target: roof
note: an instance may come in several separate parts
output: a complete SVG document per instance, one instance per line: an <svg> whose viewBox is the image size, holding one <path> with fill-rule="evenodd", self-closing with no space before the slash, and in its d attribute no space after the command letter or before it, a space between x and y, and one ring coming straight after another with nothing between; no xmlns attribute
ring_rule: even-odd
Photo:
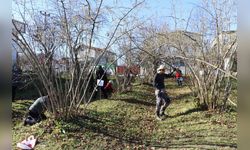
<svg viewBox="0 0 250 150"><path fill-rule="evenodd" d="M202 34L194 32L187 31L183 30L176 30L169 33L175 34L173 33L179 33L191 35L202 36Z"/></svg>
<svg viewBox="0 0 250 150"><path fill-rule="evenodd" d="M233 34L237 32L236 30L231 30L227 31L222 31L222 34Z"/></svg>
<svg viewBox="0 0 250 150"><path fill-rule="evenodd" d="M91 46L91 49L95 51L100 52L104 51L104 48L99 48ZM81 44L82 48L89 48L89 46L82 44L82 46ZM107 50L108 53L115 54L115 53Z"/></svg>

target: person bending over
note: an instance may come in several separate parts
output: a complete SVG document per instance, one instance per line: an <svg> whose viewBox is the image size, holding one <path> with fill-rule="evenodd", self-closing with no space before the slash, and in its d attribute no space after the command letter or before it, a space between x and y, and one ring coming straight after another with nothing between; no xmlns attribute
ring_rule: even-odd
<svg viewBox="0 0 250 150"><path fill-rule="evenodd" d="M41 120L45 120L47 118L44 113L48 108L49 101L49 97L47 96L43 96L41 97L40 97L34 101L34 103L30 106L28 111L27 116L24 121L24 125L28 125L26 124L32 125L41 121Z"/></svg>

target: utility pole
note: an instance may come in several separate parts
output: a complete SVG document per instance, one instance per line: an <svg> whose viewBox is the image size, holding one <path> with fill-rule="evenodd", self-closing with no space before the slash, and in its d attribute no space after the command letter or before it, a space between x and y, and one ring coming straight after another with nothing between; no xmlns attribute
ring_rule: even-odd
<svg viewBox="0 0 250 150"><path fill-rule="evenodd" d="M47 17L48 17L51 15L45 11L40 11L40 12L44 17L44 29L43 33L44 37L44 45L45 45L44 49L46 62L45 63L47 67L48 70L47 71L48 73L52 73L52 55L49 49L49 46L47 46L47 42L46 42L48 38L48 37L46 38L47 22Z"/></svg>
<svg viewBox="0 0 250 150"><path fill-rule="evenodd" d="M45 35L47 34L45 34L47 27L47 15L49 18L50 14L45 11L40 11L40 12L44 17L44 41L45 39L44 43L45 41L45 46L47 46L46 43L46 39ZM45 51L47 51L46 48Z"/></svg>

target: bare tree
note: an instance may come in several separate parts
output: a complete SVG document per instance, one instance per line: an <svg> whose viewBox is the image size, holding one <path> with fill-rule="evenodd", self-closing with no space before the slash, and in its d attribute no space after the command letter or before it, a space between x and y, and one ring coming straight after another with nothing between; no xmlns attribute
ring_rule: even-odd
<svg viewBox="0 0 250 150"><path fill-rule="evenodd" d="M24 33L20 32L16 27L17 32L13 33L13 41L18 44L24 54L28 59L29 63L32 65L40 80L46 92L41 94L45 94L49 95L54 116L60 118L62 117L66 119L81 112L81 103L86 108L91 101L97 87L97 85L91 76L93 75L95 70L94 68L105 54L118 39L125 35L124 33L119 33L117 32L126 17L127 19L134 9L138 8L143 2L135 2L128 10L127 8L121 11L121 15L117 18L111 29L109 36L102 45L103 48L100 54L96 57L92 58L90 53L96 43L95 42L98 38L100 30L108 19L104 16L108 16L111 11L107 11L108 7L104 6L103 0L95 1L90 1L86 0L82 2L81 1L55 0L50 1L52 13L49 11L50 17L46 16L48 13L42 13L46 17L46 21L39 20L41 18L41 13L36 10L36 6L30 1L29 5L33 8L26 11L27 14L31 15L27 18L23 15L23 11L19 12L28 28L28 32ZM59 62L60 58L66 58L69 69L65 70L64 69L65 75L63 76L56 71L56 66L52 64L57 58ZM45 55L45 62L40 62L38 55L38 51L43 51ZM89 84L95 85L93 89L89 90ZM116 62L120 57L119 57L110 64ZM80 56L80 53L85 54Z"/></svg>
<svg viewBox="0 0 250 150"><path fill-rule="evenodd" d="M189 26L188 20L186 25L185 30L175 33L171 36L166 36L170 42L169 46L173 47L177 53L175 57L183 59L190 70L191 76L192 85L194 85L192 89L197 97L197 104L209 109L216 109L223 105L224 109L230 93L231 89L231 84L232 80L229 78L238 79L231 73L232 69L233 59L235 56L237 48L237 39L235 33L237 32L231 30L229 24L232 24L234 22L224 20L229 20L234 17L234 13L228 13L230 9L234 8L232 1L204 1L203 6L197 6L198 12L199 10L200 17L196 18L193 20L196 24L193 29L197 33L186 31ZM230 62L228 66L226 62L226 59ZM225 70L225 64L228 67Z"/></svg>
<svg viewBox="0 0 250 150"><path fill-rule="evenodd" d="M131 39L140 51L141 49L140 56L146 56L142 64L147 70L148 81L151 82L152 73L155 73L156 67L161 63L170 64L177 59L181 59L185 63L188 68L188 75L190 78L190 88L194 93L198 105L210 109L225 108L230 94L233 80L237 79L233 72L232 68L235 64L235 61L237 49L237 44L236 31L232 31L232 25L236 23L235 14L234 1L204 1L201 6L195 6L197 10L197 15L191 12L189 18L185 19L179 19L176 15L176 11L173 11L171 18L173 18L174 25L174 29L171 30L166 28L158 28L154 25L141 28L140 34L144 39L132 38ZM187 22L185 26L180 25L183 21ZM189 28L192 31L188 31Z"/></svg>

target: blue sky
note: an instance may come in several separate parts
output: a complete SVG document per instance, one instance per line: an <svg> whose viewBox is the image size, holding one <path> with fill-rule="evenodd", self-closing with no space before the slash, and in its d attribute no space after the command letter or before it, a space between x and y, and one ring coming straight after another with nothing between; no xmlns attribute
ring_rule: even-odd
<svg viewBox="0 0 250 150"><path fill-rule="evenodd" d="M172 16L173 14L173 2L175 5L175 9L177 13L177 17L180 18L187 18L193 6L193 4L191 3L195 3L195 0L150 0L146 1L147 5L146 3L148 9L146 9L142 12L141 13L142 17L143 15L148 16L152 16L152 17L157 19L157 22L161 23L165 23L166 22L171 18L166 16Z"/></svg>
<svg viewBox="0 0 250 150"><path fill-rule="evenodd" d="M203 0L145 0L145 2L142 6L142 9L136 9L140 11L133 11L137 13L137 17L139 17L143 19L150 18L154 21L155 24L165 24L169 25L170 29L174 29L173 25L173 18L172 18L168 16L173 16L173 13L174 9L176 10L176 18L180 18L178 22L180 28L186 25L180 20L183 19L187 19L189 16L191 10L197 6L194 5L200 5L199 3ZM19 9L16 6L14 1L16 1L20 3L25 1L28 2L33 1L31 2L35 5L35 9L38 11L42 10L43 11L51 12L49 8L51 4L47 3L52 0L13 0L12 5L12 11L14 15L14 19L21 20L19 16L14 13ZM131 7L133 3L136 0L104 0L104 4L103 6L107 5L112 6L116 6ZM28 5L25 6L29 9L31 7ZM83 2L86 0L77 0ZM194 14L196 9L194 9L193 14ZM173 3L175 7L173 10ZM143 0L137 0L139 2ZM23 8L21 6L21 12ZM78 1L76 0L70 0L73 1ZM90 2L94 0L89 0Z"/></svg>
<svg viewBox="0 0 250 150"><path fill-rule="evenodd" d="M137 12L138 16L145 19L146 18L150 18L155 21L156 24L160 24L167 23L170 27L172 26L171 22L173 22L173 18L172 18L168 16L173 16L173 5L171 4L175 4L176 16L178 18L184 19L188 18L190 12L193 7L195 7L194 4L196 4L198 5L200 0L145 0L145 3L142 5L143 9L139 9L138 8L139 12ZM120 0L117 5L122 6L129 6L131 7L133 0ZM105 3L110 4L117 0L105 0ZM139 3L140 0L138 0Z"/></svg>
<svg viewBox="0 0 250 150"><path fill-rule="evenodd" d="M145 2L143 5L144 8L138 12L138 16L147 18L151 17L152 18L158 23L164 23L171 18L166 16L171 16L172 14L172 5L174 2L177 12L177 17L180 18L187 18L189 14L189 13L194 6L194 3L198 4L198 0L145 0ZM50 5L49 0L36 0L31 2L36 6L36 10L50 11L48 10ZM112 4L116 3L116 5L121 6L131 6L133 0L104 0L104 4L112 5ZM12 6L13 13L17 10L18 10L13 1ZM28 2L31 0L16 0L20 2L24 1ZM19 18L18 15L14 15L14 18ZM31 7L28 5L26 5L26 7ZM139 3L140 0L138 0Z"/></svg>
<svg viewBox="0 0 250 150"><path fill-rule="evenodd" d="M136 13L138 18L139 17L143 20L145 20L149 18L152 20L155 25L165 24L165 23L173 29L173 20L170 16L174 15L173 14L173 4L175 5L175 9L177 13L177 18L187 18L189 14L189 13L194 6L194 3L198 4L198 0L145 0L145 3L142 4L139 9L135 9L132 13ZM134 0L104 0L103 5L115 6L115 8L122 7L127 7L131 8L133 4ZM46 11L50 13L49 7L50 5L48 2L51 0L31 0L37 11ZM20 17L14 13L19 9L16 7L14 1L12 4L13 8L14 18L20 20ZM111 25L107 25L107 26L103 28L101 32L102 36L107 36L105 35L108 29L109 31L111 26ZM106 39L101 39L102 43L95 43L96 48L97 47L103 47L103 44L108 43L104 40ZM30 2L30 0L16 0L19 2ZM30 9L30 5L27 4L26 7ZM119 13L115 12L117 13L114 15L121 16ZM21 11L22 11L23 7L20 7ZM142 1L143 0L138 0L138 2Z"/></svg>
<svg viewBox="0 0 250 150"><path fill-rule="evenodd" d="M166 24L171 28L169 29L174 29L173 18L172 18L168 16L173 16L173 11L175 9L177 14L177 18L185 19L188 17L191 10L194 6L194 3L198 4L198 0L145 0L145 2L140 6L141 8L136 9L131 13L134 13L140 18L143 20L150 18L156 26L157 25ZM48 9L50 5L48 2L51 0L16 0L14 1L22 2L28 2L32 1L33 5L34 5L36 10L39 11L46 11L50 13L52 11ZM131 8L135 0L104 0L103 5L104 6L106 5L113 6L116 8L121 7L127 7ZM112 22L109 23L101 32L102 36L106 36L107 32L112 26ZM14 2L12 4L13 8L12 11L13 9L14 18L18 20L21 20L19 16L14 13L18 10L18 7L16 7ZM115 8L116 13L115 15L119 16L123 16L119 14L120 10L116 10ZM184 26L181 21L178 22L180 28ZM26 4L26 8L30 9L30 5ZM173 3L176 6L173 10ZM23 7L20 7L20 8L23 13ZM143 0L137 0L139 2Z"/></svg>
<svg viewBox="0 0 250 150"><path fill-rule="evenodd" d="M171 30L175 29L174 24L174 20L169 16L173 16L174 10L176 11L176 17L179 18L178 24L177 28L184 29L185 25L185 21L183 22L182 23L181 19L185 19L186 21L190 14L191 10L197 6L194 5L201 5L199 4L201 0L145 0L144 4L140 6L141 8L135 10L131 13L135 13L137 16L143 20L150 18L156 26L157 25L166 24L170 29ZM32 2L36 7L35 9L38 11L46 11L50 13L52 11L48 9L50 5L48 2L51 0L14 0L19 2L28 1L26 2L32 1ZM103 5L115 6L115 8L122 7L130 7L130 9L132 5L135 0L104 0ZM105 37L106 36L106 32L111 29L112 31L112 23L114 22L108 22L111 24L107 24L107 26L103 28L100 34ZM15 14L16 10L18 10L13 1L12 5L12 9L14 14ZM115 15L118 16L122 16L120 10L116 9L115 11ZM96 42L95 46L103 48L103 44L99 43L97 44ZM20 18L18 15L14 15L15 19L20 20ZM101 39L104 44L105 42L105 38ZM31 6L27 5L25 6L28 8ZM139 2L143 0L137 0ZM192 12L195 13L195 10ZM89 0L90 2L93 0ZM23 9L22 6L21 9ZM85 0L80 0L83 1Z"/></svg>

